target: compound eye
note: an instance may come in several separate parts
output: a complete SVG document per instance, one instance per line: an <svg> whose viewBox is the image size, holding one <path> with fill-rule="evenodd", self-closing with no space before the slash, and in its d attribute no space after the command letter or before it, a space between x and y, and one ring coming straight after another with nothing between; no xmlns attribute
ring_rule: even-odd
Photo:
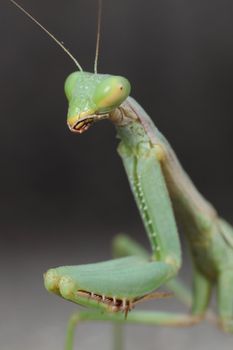
<svg viewBox="0 0 233 350"><path fill-rule="evenodd" d="M100 83L97 87L95 93L93 97L93 101L96 105L97 109L97 113L105 113L109 112L117 107L129 96L131 88L128 79L121 77L116 76L107 78Z"/></svg>

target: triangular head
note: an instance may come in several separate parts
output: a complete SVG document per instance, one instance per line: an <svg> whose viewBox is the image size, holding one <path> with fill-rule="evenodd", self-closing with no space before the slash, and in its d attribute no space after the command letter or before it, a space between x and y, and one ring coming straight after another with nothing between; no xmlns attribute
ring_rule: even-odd
<svg viewBox="0 0 233 350"><path fill-rule="evenodd" d="M89 126L95 121L108 118L109 114L122 104L122 102L129 96L131 88L128 80L124 77L105 74L100 74L77 71L68 76L65 82L65 93L69 103L69 106L67 120L68 125L71 131L81 133L88 129Z"/></svg>

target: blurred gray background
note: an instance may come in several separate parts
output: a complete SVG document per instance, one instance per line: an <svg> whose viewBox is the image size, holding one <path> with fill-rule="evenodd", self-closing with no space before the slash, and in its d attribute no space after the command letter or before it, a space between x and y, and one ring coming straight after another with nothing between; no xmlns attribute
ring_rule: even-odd
<svg viewBox="0 0 233 350"><path fill-rule="evenodd" d="M81 136L71 134L66 125L66 115L67 105L63 91L64 78L76 68L60 49L8 1L2 0L0 8L0 40L1 44L0 67L0 156L1 163L0 180L1 277L0 296L0 350L50 349L63 349L64 331L68 315L77 308L73 305L47 293L43 287L42 274L49 267L67 264L77 264L106 259L111 256L111 238L118 232L126 231L148 247L148 243L119 158L116 152L117 142L113 126L107 121L97 124ZM221 215L233 223L232 206L232 188L233 168L232 159L233 99L233 6L231 0L146 0L105 0L103 10L99 72L124 75L132 82L132 94L146 110L174 147L182 163L200 190L218 209ZM95 47L97 0L45 1L21 0L20 4L27 9L66 45L79 60L85 70L92 71ZM177 329L127 326L127 349L161 350L166 349L232 349L233 337L223 334L212 325L204 323L191 329ZM78 329L76 349L110 349L111 326L100 324L85 324ZM144 307L183 311L182 307L175 300L148 303ZM190 278L190 263L185 252L183 276L189 284Z"/></svg>

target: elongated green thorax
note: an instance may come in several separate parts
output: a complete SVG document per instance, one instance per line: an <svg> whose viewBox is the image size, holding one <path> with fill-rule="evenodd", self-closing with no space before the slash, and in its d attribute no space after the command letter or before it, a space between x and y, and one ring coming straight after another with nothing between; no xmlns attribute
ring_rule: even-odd
<svg viewBox="0 0 233 350"><path fill-rule="evenodd" d="M109 117L109 113L119 106L130 94L130 84L126 78L118 76L114 76L106 74L96 74L85 72L81 72L77 71L69 75L65 83L65 91L69 104L67 120L68 125L71 131L81 133L86 130L95 121L108 118Z"/></svg>

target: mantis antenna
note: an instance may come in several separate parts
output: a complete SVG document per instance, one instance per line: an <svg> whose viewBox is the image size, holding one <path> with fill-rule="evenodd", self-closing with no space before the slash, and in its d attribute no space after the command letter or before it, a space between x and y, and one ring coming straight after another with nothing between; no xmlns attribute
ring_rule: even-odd
<svg viewBox="0 0 233 350"><path fill-rule="evenodd" d="M66 47L51 33L41 24L28 12L14 0L10 0L11 4L12 3L19 9L28 17L45 32L48 36L52 38L53 42L54 40L72 60L78 68L80 71L84 71L79 63Z"/></svg>
<svg viewBox="0 0 233 350"><path fill-rule="evenodd" d="M97 27L97 31L96 46L96 50L94 64L94 73L97 74L97 69L99 53L100 35L101 20L102 14L102 0L98 0L98 12Z"/></svg>

